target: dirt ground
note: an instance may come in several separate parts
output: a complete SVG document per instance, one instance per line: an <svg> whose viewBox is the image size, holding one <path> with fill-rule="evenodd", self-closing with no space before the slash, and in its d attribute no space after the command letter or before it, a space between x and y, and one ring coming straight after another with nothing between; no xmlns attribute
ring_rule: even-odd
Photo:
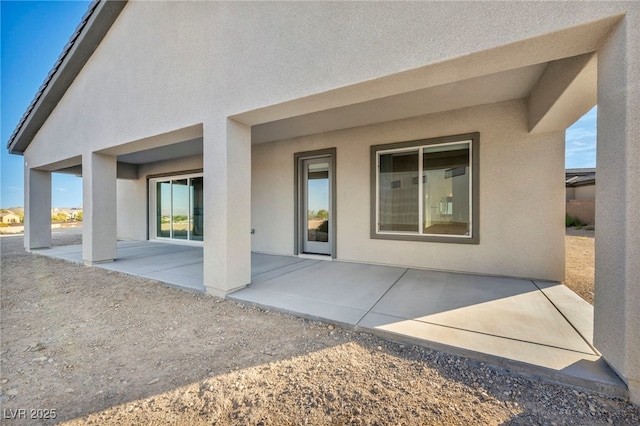
<svg viewBox="0 0 640 426"><path fill-rule="evenodd" d="M577 230L572 228L567 230L567 234L565 238L566 261L565 280L564 284L589 303L593 305L594 297L594 267L595 257L594 246L595 240L594 235L594 231L582 230Z"/></svg>
<svg viewBox="0 0 640 426"><path fill-rule="evenodd" d="M1 296L0 399L4 424L142 424L287 425L310 424L333 425L433 424L444 425L491 425L640 424L640 409L620 400L568 387L531 380L474 361L415 346L394 343L371 335L250 307L206 295L168 287L160 283L24 253L21 237L2 237ZM79 242L79 235L54 232L54 245Z"/></svg>

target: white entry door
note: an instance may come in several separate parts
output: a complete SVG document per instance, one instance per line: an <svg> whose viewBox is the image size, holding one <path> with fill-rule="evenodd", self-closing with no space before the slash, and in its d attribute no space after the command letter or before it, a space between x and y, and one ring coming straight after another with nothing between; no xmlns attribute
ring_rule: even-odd
<svg viewBox="0 0 640 426"><path fill-rule="evenodd" d="M331 176L331 157L322 157L320 158L306 159L302 161L302 199L300 204L303 210L301 216L307 219L302 221L303 247L303 253L331 255L332 241L333 237L332 233Z"/></svg>

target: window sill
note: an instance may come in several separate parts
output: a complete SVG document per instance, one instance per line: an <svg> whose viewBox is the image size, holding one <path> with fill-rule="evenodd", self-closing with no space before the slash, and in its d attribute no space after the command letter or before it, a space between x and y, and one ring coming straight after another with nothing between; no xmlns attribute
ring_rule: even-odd
<svg viewBox="0 0 640 426"><path fill-rule="evenodd" d="M372 239L390 240L401 241L408 241L431 242L441 243L464 244L479 244L479 236L474 236L470 237L464 236L459 236L457 237L453 236L421 235L386 233L373 233L369 236Z"/></svg>

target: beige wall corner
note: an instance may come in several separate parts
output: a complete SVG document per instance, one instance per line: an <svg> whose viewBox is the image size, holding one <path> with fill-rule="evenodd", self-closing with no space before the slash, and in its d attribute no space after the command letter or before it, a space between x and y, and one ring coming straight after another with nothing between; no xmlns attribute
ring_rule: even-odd
<svg viewBox="0 0 640 426"><path fill-rule="evenodd" d="M532 90L528 99L528 124L530 132L562 131L570 126L597 103L597 56L594 52L581 55L550 62L537 83Z"/></svg>
<svg viewBox="0 0 640 426"><path fill-rule="evenodd" d="M640 233L640 222L638 214L640 210L640 173L637 168L640 163L640 123L637 118L640 114L640 87L637 82L640 75L640 52L637 47L640 43L640 11L636 7L612 33L607 41L599 52L598 81L598 148L597 152L598 180L596 191L596 256L594 313L595 317L594 342L596 347L607 361L628 384L631 401L640 405L640 245L637 240Z"/></svg>

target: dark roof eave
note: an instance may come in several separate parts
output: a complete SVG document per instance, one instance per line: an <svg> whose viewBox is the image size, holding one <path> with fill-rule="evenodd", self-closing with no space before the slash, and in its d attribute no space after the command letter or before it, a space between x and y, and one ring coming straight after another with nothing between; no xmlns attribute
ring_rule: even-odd
<svg viewBox="0 0 640 426"><path fill-rule="evenodd" d="M7 143L7 149L12 154L23 154L30 143L66 92L107 33L126 4L128 0L94 0L83 17L81 22L65 47L12 134Z"/></svg>

